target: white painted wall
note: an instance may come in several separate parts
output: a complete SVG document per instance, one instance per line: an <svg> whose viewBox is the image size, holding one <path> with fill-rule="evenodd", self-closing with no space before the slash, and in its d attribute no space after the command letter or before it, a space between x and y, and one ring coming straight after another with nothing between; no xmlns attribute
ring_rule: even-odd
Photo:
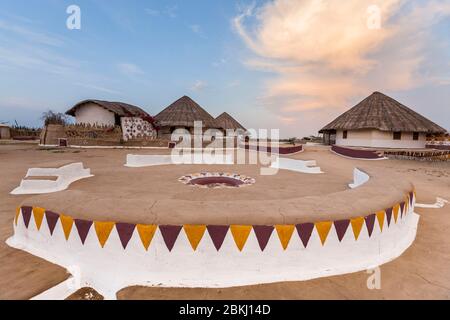
<svg viewBox="0 0 450 320"><path fill-rule="evenodd" d="M242 252L238 250L229 230L220 251L216 250L207 232L205 234L196 251L191 248L185 232L181 231L172 252L168 251L159 229L155 234L147 252L143 246L136 229L125 251L122 246L116 229L112 230L111 234L104 248L100 246L93 225L83 246L74 225L67 242L59 219L51 237L45 215L39 231L32 214L27 230L21 215L14 227L14 235L6 241L9 246L20 249L76 272L78 287L87 286L92 287L107 298L114 299L117 291L128 286L137 285L175 287L227 287L286 281L299 281L360 271L379 266L400 256L412 243L415 239L419 217L414 211L414 206L409 206L407 215L399 216L397 224L392 220L389 228L385 219L382 231L376 220L372 236L368 236L366 225L363 225L359 238L355 239L350 225L341 243L333 226L323 246L315 228L306 249L295 231L286 250L282 248L276 232L273 232L265 250L261 252L253 230L250 235Z"/></svg>
<svg viewBox="0 0 450 320"><path fill-rule="evenodd" d="M425 148L426 140L426 134L422 133L419 134L419 140L413 141L413 132L402 132L401 140L393 140L393 132L387 132L376 130L348 130L347 139L343 139L343 131L339 130L336 135L336 145L343 146L361 146L365 147L388 148Z"/></svg>
<svg viewBox="0 0 450 320"><path fill-rule="evenodd" d="M78 108L75 113L76 123L81 123L95 125L93 124L102 125L115 126L115 114L93 103L88 103Z"/></svg>

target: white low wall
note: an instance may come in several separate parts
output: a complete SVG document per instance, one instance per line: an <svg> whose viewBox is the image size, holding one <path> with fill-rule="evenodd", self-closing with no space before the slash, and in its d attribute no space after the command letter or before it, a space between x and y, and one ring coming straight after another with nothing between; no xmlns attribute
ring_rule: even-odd
<svg viewBox="0 0 450 320"><path fill-rule="evenodd" d="M374 218L373 234L369 236L367 222L362 224L358 238L352 228L353 220L339 241L336 222L327 222L330 229L324 236L323 226L320 222L316 223L306 247L295 230L288 242L282 232L273 231L264 250L261 249L253 227L240 252L237 243L242 241L242 236L236 236L228 229L221 248L217 250L207 230L200 238L198 246L194 251L185 230L181 230L170 252L159 227L154 234L147 251L136 227L125 249L119 237L116 225L111 230L102 249L99 239L105 236L104 229L98 229L95 223L91 226L83 245L74 223L67 241L60 220L57 221L52 236L45 215L39 229L32 213L27 228L20 210L14 225L14 236L7 240L8 245L28 252L71 270L78 279L78 287L91 286L107 298L114 298L117 291L125 287L135 285L177 287L226 287L285 281L296 281L360 271L375 267L390 261L401 255L412 243L415 238L419 216L414 213L414 197L411 205L406 205L403 213L398 213L397 220L392 216L388 226L387 214L382 214L383 219ZM287 247L285 251L282 246L283 241Z"/></svg>
<svg viewBox="0 0 450 320"><path fill-rule="evenodd" d="M426 134L422 133L419 134L419 140L413 140L413 132L402 132L401 140L393 140L393 132L387 132L376 130L349 130L347 133L347 139L343 139L343 131L338 131L336 135L336 145L343 146L363 147L384 148L425 148L426 142Z"/></svg>
<svg viewBox="0 0 450 320"><path fill-rule="evenodd" d="M370 178L370 177L368 174L361 170L357 168L355 168L353 173L354 177L353 183L349 184L349 187L352 189L356 188L368 182Z"/></svg>
<svg viewBox="0 0 450 320"><path fill-rule="evenodd" d="M277 157L276 161L272 163L271 168L275 168L280 169L287 170L304 173L315 174L323 173L320 167L316 167L316 161L314 160L307 161L291 159L289 158L285 158Z"/></svg>
<svg viewBox="0 0 450 320"><path fill-rule="evenodd" d="M234 164L233 158L233 154L225 153L217 153L212 155L207 152L199 152L197 153L189 153L178 155L138 155L128 154L126 160L125 166L130 167L137 167L156 166L161 165L184 164L225 164L229 165Z"/></svg>
<svg viewBox="0 0 450 320"><path fill-rule="evenodd" d="M29 180L23 179L20 184L20 186L15 189L10 193L14 195L33 194L40 194L58 192L67 189L71 183L84 178L92 177L90 170L83 167L83 163L74 163L58 168L32 168L28 170L26 177L46 177L55 176L57 177L55 181L51 180Z"/></svg>

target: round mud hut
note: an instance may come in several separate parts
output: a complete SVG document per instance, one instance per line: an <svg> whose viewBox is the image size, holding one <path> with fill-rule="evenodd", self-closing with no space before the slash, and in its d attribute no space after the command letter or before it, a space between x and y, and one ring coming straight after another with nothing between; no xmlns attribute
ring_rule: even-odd
<svg viewBox="0 0 450 320"><path fill-rule="evenodd" d="M230 135L237 136L241 134L245 134L246 130L247 131L245 127L240 124L239 122L226 112L224 112L215 119L218 126L223 130L225 136L226 135Z"/></svg>
<svg viewBox="0 0 450 320"><path fill-rule="evenodd" d="M446 130L392 98L380 92L374 92L374 93L340 116L320 130L319 133L323 133L324 137L324 143L332 145L362 147L385 148L399 148L403 149L418 148L425 148L426 142L426 138L428 134L444 134Z"/></svg>
<svg viewBox="0 0 450 320"><path fill-rule="evenodd" d="M184 96L177 100L155 116L155 120L158 122L159 128L159 136L162 138L171 139L171 135L178 129L183 129L191 135L194 135L194 122L201 121L203 132L209 129L219 129L218 125L213 117L197 103L188 96Z"/></svg>

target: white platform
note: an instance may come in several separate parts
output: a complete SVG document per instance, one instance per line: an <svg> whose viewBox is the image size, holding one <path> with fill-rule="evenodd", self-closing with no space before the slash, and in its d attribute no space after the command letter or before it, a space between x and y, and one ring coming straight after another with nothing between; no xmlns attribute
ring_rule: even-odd
<svg viewBox="0 0 450 320"><path fill-rule="evenodd" d="M10 193L14 195L35 194L53 193L64 190L68 188L70 184L78 180L91 177L90 169L86 169L83 167L83 163L74 163L58 168L32 168L28 170L25 178L32 177L46 177L55 176L57 177L55 181L51 180L29 180L23 179L18 187Z"/></svg>

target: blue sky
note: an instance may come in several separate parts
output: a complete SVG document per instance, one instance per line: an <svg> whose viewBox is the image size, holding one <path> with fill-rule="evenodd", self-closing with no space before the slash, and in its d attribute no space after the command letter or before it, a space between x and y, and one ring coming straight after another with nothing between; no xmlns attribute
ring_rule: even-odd
<svg viewBox="0 0 450 320"><path fill-rule="evenodd" d="M278 30L272 21L280 21L279 25L288 26L294 10L304 11L304 6L313 5L310 0L292 1L283 0L267 1L198 0L168 1L73 0L69 1L47 0L3 0L0 4L0 121L39 126L41 113L49 109L64 111L79 101L90 98L129 102L142 107L154 115L179 97L188 94L215 117L225 110L233 115L247 127L280 128L282 136L302 136L314 133L341 112L376 90L381 90L449 129L450 125L450 79L449 20L446 13L434 23L412 25L411 32L425 31L428 39L433 36L433 46L424 38L422 48L408 50L408 56L386 40L377 40L377 51L371 51L373 46L364 42L357 49L369 47L367 53L378 65L372 64L362 80L359 72L349 78L348 66L331 64L327 58L328 51L318 46L316 51L324 50L323 54L310 54L304 57L309 51L304 35L287 30L295 37L284 43L275 38L286 30ZM81 9L81 30L67 30L66 25L66 7L76 3ZM411 63L403 65L387 82L380 74L386 56ZM407 9L395 9L384 30L397 30L403 23L396 15ZM408 29L405 24L404 33L390 35L392 41L404 38L408 45ZM295 49L304 60L292 58L290 44L300 43ZM317 32L319 38L325 32L316 26L307 33ZM319 25L328 26L320 21L322 15L313 16ZM352 60L355 56L343 56L342 61ZM330 96L334 89L345 94ZM316 59L315 67L304 62ZM431 7L429 15L433 18L436 13ZM412 81L412 76L420 78L425 81ZM353 53L353 47L347 46L345 50ZM296 23L302 19L302 15L296 15ZM348 7L349 15L356 8ZM347 91L341 88L348 82ZM317 82L316 74L323 74ZM308 83L314 88L305 88Z"/></svg>

